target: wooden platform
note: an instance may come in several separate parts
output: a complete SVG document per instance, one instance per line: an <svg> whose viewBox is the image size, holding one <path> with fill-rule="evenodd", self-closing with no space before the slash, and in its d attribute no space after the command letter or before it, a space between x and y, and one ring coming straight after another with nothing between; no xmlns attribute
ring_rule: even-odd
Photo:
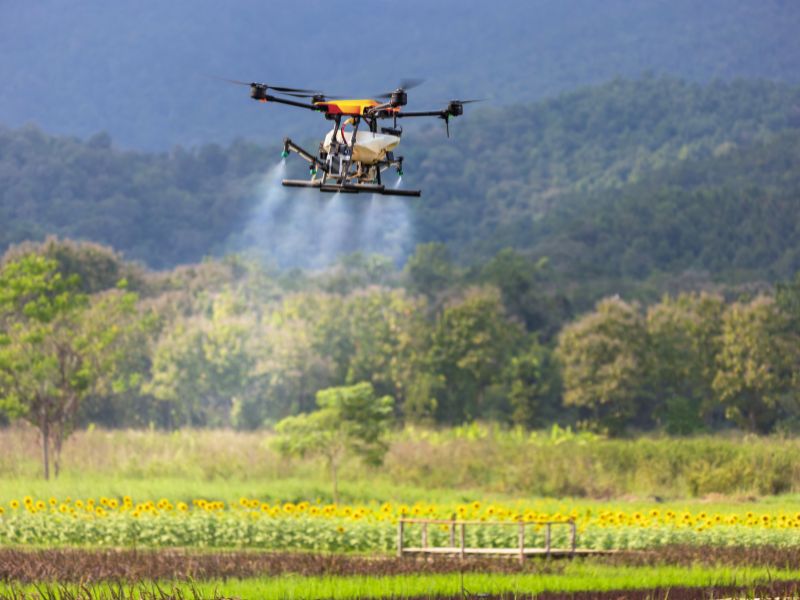
<svg viewBox="0 0 800 600"><path fill-rule="evenodd" d="M547 522L521 521L479 521L457 520L454 515L452 520L402 518L397 521L397 557L410 555L423 556L453 556L463 559L469 556L500 557L517 558L522 564L526 559L535 557L554 558L571 558L577 556L587 556L613 554L614 551L577 548L577 527L573 521L553 521ZM514 547L490 548L466 546L466 526L478 527L493 526L515 527L518 531L518 545ZM429 544L428 526L437 526L449 528L449 544L445 546L436 546ZM551 528L558 526L570 528L568 549L551 546ZM526 531L529 527L545 528L544 547L530 547L525 545ZM421 545L416 547L405 546L405 528L413 525L419 527L421 538ZM455 537L458 530L458 543Z"/></svg>
<svg viewBox="0 0 800 600"><path fill-rule="evenodd" d="M517 557L521 554L518 548L463 548L463 552L460 547L429 547L425 548L403 547L403 554L445 555L456 556L468 555L479 556L500 556ZM548 556L558 558L577 556L593 556L613 554L617 552L616 550L607 550L556 548L548 550L541 548L523 548L522 553L526 557Z"/></svg>

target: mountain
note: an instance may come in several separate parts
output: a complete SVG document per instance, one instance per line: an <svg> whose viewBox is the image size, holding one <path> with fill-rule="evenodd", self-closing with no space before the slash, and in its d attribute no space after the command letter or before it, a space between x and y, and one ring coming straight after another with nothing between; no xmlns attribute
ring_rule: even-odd
<svg viewBox="0 0 800 600"><path fill-rule="evenodd" d="M649 77L638 80L617 80L530 105L513 107L510 112L493 109L471 113L452 123L453 140L446 140L441 127L433 127L413 138L414 144L406 154L405 172L426 192L416 206L415 221L419 237L448 242L467 259L492 253L506 245L531 247L541 243L540 237L553 233L541 223L556 208L567 210L576 203L585 209L578 198L607 189L613 198L643 178L677 164L690 163L736 148L742 148L767 139L779 132L800 129L800 87L759 81L716 82L703 86L669 78Z"/></svg>
<svg viewBox="0 0 800 600"><path fill-rule="evenodd" d="M800 82L800 4L791 0L654 0L642 3L636 0L501 0L489 3L467 3L454 0L405 0L402 4L381 0L350 8L316 0L299 3L240 0L232 4L207 0L121 0L110 3L102 0L0 2L0 122L12 127L34 122L52 133L86 136L106 130L122 147L161 150L180 144L228 143L239 136L264 143L285 135L315 135L325 130L319 120L284 107L258 105L249 100L247 90L207 77L216 76L322 89L335 94L371 95L394 87L401 77L427 77L427 83L412 92L411 103L419 108L441 105L448 98L490 97L495 106L523 105L617 77L638 77L648 71L700 82L741 77Z"/></svg>
<svg viewBox="0 0 800 600"><path fill-rule="evenodd" d="M639 280L665 274L705 273L708 279L727 282L774 281L790 278L800 270L800 156L800 128L745 146L723 143L709 156L692 160L683 160L622 187L569 196L544 218L515 234L535 241L528 246L531 254L548 256L563 279L593 279L604 277L619 280Z"/></svg>
<svg viewBox="0 0 800 600"><path fill-rule="evenodd" d="M411 252L415 242L443 241L459 263L480 263L509 245L533 259L546 256L559 279L611 290L668 274L703 273L702 279L734 282L783 278L800 267L800 86L755 80L701 84L652 76L634 80L620 79L503 111L490 107L472 109L451 124L453 137L448 141L440 123L407 133L401 146L406 156L404 186L423 188L422 198L391 205L388 201L361 196L338 198L311 192L288 192L264 179L268 165L278 165L278 151L239 141L226 147L210 144L189 150L178 147L167 153L120 150L105 133L84 140L46 134L33 127L0 130L0 246L53 234L102 242L156 268L197 261L207 255L258 246L263 254L287 266L318 266L342 253L363 250L395 255ZM274 184L277 166L269 170Z"/></svg>

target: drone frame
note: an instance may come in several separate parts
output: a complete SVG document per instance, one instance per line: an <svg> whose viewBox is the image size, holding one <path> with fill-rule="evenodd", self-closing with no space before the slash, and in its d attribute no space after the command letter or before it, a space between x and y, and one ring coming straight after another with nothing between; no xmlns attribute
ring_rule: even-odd
<svg viewBox="0 0 800 600"><path fill-rule="evenodd" d="M381 128L381 132L401 138L402 130L397 128L397 118L435 117L445 120L446 132L449 138L449 118L463 115L463 104L474 100L462 101L452 100L444 110L408 112L401 112L399 108L407 103L407 94L402 85L394 91L382 96L387 98L389 102L379 103L374 100L329 100L321 93L291 88L280 88L259 83L251 83L251 98L261 102L273 102L324 113L326 118L335 122L330 147L326 150L321 142L317 157L286 137L282 154L285 159L292 151L309 163L310 180L284 179L281 184L287 187L312 188L329 193L370 193L391 196L421 197L421 190L411 190L388 188L381 181L381 172L395 166L399 175L403 175L403 157L395 157L391 151L386 152L385 159L366 165L353 159L359 126L363 121L372 133L377 134L380 120L393 118L393 128ZM311 104L266 93L270 88L290 96L311 98ZM345 138L342 117L346 117L352 122L353 128L349 144ZM341 131L341 142L337 139Z"/></svg>

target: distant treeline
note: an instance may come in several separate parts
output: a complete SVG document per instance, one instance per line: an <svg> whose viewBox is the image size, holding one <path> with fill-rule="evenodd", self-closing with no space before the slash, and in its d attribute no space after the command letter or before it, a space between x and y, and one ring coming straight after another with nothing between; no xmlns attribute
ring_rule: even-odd
<svg viewBox="0 0 800 600"><path fill-rule="evenodd" d="M478 267L460 268L441 244L420 244L401 271L379 256L351 255L324 272L272 271L236 256L158 272L147 271L102 246L51 239L43 244L15 246L3 256L0 277L0 404L7 416L22 415L34 422L49 411L74 411L74 420L64 418L59 426L69 428L95 423L110 427L264 427L292 414L313 410L317 390L369 381L379 395L392 395L398 423L458 424L484 420L536 429L556 423L619 435L657 430L680 434L736 427L755 432L800 430L800 277L766 292L729 298L710 293L669 296L647 307L611 296L590 311L574 318L562 297L548 291L548 266L506 249Z"/></svg>

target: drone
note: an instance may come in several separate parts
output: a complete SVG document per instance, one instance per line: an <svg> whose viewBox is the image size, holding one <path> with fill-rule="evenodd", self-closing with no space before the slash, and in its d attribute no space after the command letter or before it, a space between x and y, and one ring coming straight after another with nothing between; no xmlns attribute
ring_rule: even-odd
<svg viewBox="0 0 800 600"><path fill-rule="evenodd" d="M293 88L262 83L227 80L232 83L249 86L251 99L264 103L275 103L321 112L327 120L333 121L333 127L320 144L317 154L307 151L287 137L283 141L282 158L287 158L292 151L309 163L310 180L282 179L282 186L301 188L317 188L320 192L337 193L366 193L397 196L421 196L421 190L388 188L382 183L381 172L394 167L401 178L403 174L403 157L393 154L402 137L402 128L397 125L398 119L429 117L442 119L449 138L449 119L463 115L464 105L481 100L450 100L443 110L405 112L400 109L408 103L408 90L421 84L423 80L402 80L395 90L374 96L377 99L348 99L333 97L318 90ZM379 126L383 120L392 120L392 127Z"/></svg>

